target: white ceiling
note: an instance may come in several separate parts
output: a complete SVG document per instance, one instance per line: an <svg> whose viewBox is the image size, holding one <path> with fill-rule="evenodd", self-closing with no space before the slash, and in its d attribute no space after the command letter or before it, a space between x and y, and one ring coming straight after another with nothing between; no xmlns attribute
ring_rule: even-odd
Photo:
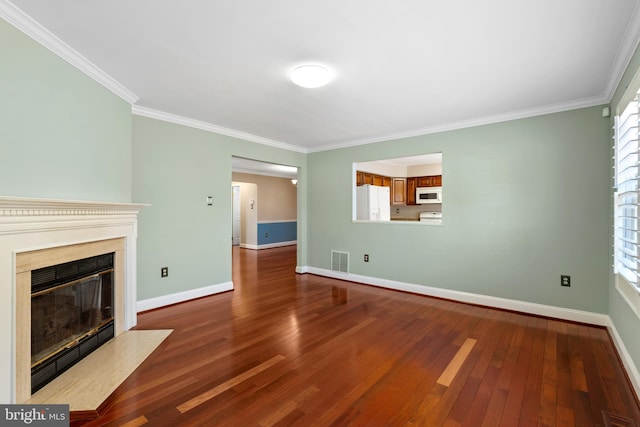
<svg viewBox="0 0 640 427"><path fill-rule="evenodd" d="M608 102L637 44L640 30L638 0L468 0L446 1L412 0L326 0L322 1L280 0L265 1L253 0L125 0L93 1L81 0L0 0L0 16L19 26L34 27L41 37L65 42L69 51L101 70L133 94L134 112L198 125L264 143L309 152L527 116ZM307 62L325 64L336 75L330 85L314 90L294 86L287 77L293 67Z"/></svg>

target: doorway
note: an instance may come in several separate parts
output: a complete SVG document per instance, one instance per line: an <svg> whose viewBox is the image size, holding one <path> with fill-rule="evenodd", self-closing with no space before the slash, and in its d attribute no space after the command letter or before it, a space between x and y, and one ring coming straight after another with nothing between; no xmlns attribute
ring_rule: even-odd
<svg viewBox="0 0 640 427"><path fill-rule="evenodd" d="M251 249L255 250L297 244L297 182L298 168L237 157L232 157L232 245L245 249Z"/></svg>

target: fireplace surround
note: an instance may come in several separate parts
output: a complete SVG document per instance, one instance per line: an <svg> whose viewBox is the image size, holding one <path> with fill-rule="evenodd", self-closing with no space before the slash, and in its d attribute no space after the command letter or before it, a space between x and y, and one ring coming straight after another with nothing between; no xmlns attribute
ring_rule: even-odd
<svg viewBox="0 0 640 427"><path fill-rule="evenodd" d="M146 205L124 203L92 202L7 197L0 197L0 341L0 401L8 403L25 403L31 396L31 272L38 269L107 253L114 253L114 335L116 336L136 325L136 245L138 212Z"/></svg>

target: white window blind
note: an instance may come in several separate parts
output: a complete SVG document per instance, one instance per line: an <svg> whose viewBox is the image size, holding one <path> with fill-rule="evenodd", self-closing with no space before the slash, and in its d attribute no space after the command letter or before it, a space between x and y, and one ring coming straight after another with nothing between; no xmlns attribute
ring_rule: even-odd
<svg viewBox="0 0 640 427"><path fill-rule="evenodd" d="M614 270L636 288L640 287L639 274L639 232L638 228L639 174L639 150L638 139L639 129L638 124L640 103L638 92L621 114L615 118L615 161L614 165L615 175L615 228L614 251Z"/></svg>

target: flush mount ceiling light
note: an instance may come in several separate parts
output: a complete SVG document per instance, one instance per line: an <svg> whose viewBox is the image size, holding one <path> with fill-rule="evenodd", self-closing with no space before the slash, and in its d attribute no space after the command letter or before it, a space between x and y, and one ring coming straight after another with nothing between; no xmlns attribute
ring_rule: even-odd
<svg viewBox="0 0 640 427"><path fill-rule="evenodd" d="M291 74L291 80L297 85L307 88L317 88L326 85L330 80L331 76L328 69L319 65L303 65L295 68Z"/></svg>

